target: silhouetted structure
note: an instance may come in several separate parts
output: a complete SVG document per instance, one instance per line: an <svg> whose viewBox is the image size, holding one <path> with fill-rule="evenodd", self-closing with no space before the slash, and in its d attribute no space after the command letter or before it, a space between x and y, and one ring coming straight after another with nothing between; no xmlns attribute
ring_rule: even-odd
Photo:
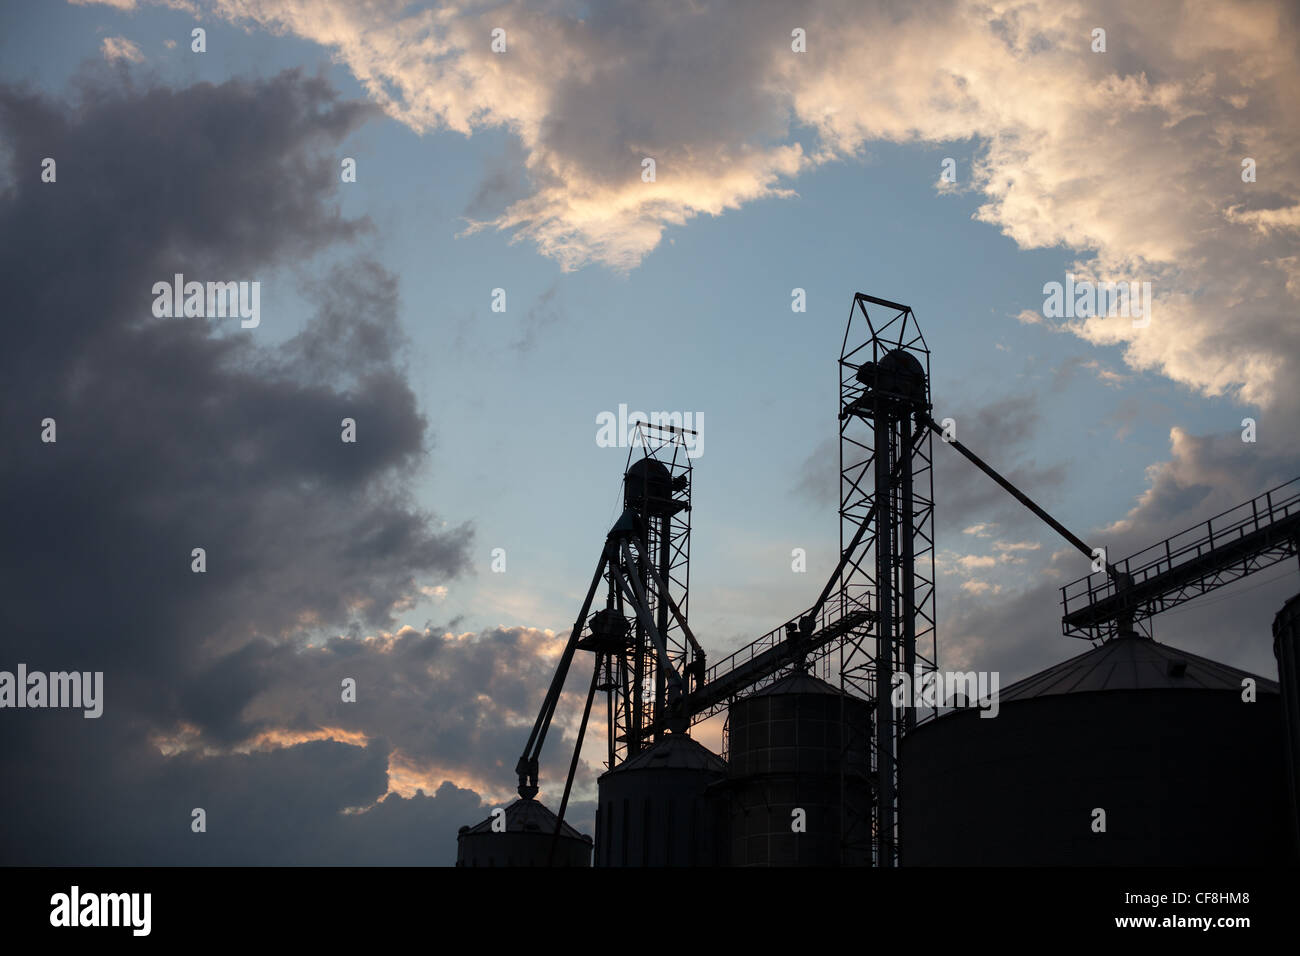
<svg viewBox="0 0 1300 956"><path fill-rule="evenodd" d="M1066 635L1102 640L1131 631L1156 614L1300 554L1300 479L1294 479L1214 516L1107 567L1106 571L1091 574L1062 587L1063 630Z"/></svg>
<svg viewBox="0 0 1300 956"><path fill-rule="evenodd" d="M461 827L458 836L457 866L479 867L558 866L591 866L592 839L559 820L556 815L536 800L521 798L504 807L504 830L493 830L501 815L495 814L475 825Z"/></svg>
<svg viewBox="0 0 1300 956"><path fill-rule="evenodd" d="M659 741L602 775L598 780L599 795L597 817L596 866L715 866L727 864L727 804L711 787L725 777L726 762L685 734L665 734Z"/></svg>
<svg viewBox="0 0 1300 956"><path fill-rule="evenodd" d="M950 420L931 417L928 349L910 307L860 293L854 296L839 359L840 556L836 567L810 608L710 667L688 622L691 467L682 428L648 425L639 428L642 456L629 455L623 478L623 512L606 537L592 581L516 770L525 818L552 832L547 856L554 863L579 860L582 837L563 823L595 694L607 695L607 771L599 779L595 860L605 866L680 865L1116 864L1257 863L1290 859L1300 778L1300 602L1290 601L1273 628L1283 686L1144 638L1138 631L1151 616L1300 553L1300 478L1113 564L957 439ZM935 704L893 692L900 671L918 685L937 672L931 434L975 465L1099 569L1062 589L1064 632L1102 642L1092 650L1001 692L995 719L967 708L939 717ZM594 666L558 815L537 804L539 755L576 651L592 652ZM462 831L461 860L540 860L538 840L503 854L488 822ZM725 761L688 737L689 726L727 710ZM1255 681L1254 701L1242 699L1246 679ZM603 585L604 607L592 612Z"/></svg>
<svg viewBox="0 0 1300 956"><path fill-rule="evenodd" d="M847 832L869 829L871 822L871 710L868 703L810 675L797 671L730 705L728 720L728 783L725 791L730 800L731 862L738 866L813 866L870 865L870 845L846 838Z"/></svg>
<svg viewBox="0 0 1300 956"><path fill-rule="evenodd" d="M1296 858L1300 860L1300 594L1287 601L1274 620L1274 651L1279 670L1281 706L1283 711L1282 730L1287 793L1288 827L1292 850Z"/></svg>
<svg viewBox="0 0 1300 956"><path fill-rule="evenodd" d="M1278 837L1287 830L1277 683L1132 634L1113 640L1004 689L997 718L982 718L978 709L954 710L909 735L902 748L905 858L908 865L1256 865L1288 862L1290 846ZM1253 703L1243 700L1247 678L1255 683Z"/></svg>

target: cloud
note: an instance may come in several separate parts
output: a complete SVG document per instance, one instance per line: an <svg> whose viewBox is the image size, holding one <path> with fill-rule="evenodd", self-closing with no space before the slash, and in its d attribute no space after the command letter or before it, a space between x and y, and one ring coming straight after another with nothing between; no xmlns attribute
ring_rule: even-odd
<svg viewBox="0 0 1300 956"><path fill-rule="evenodd" d="M970 186L985 197L976 217L1026 247L1076 250L1075 275L1151 281L1157 298L1149 327L1121 317L1079 320L1062 328L1094 345L1119 347L1129 367L1264 407L1259 445L1172 430L1169 457L1149 469L1149 488L1125 518L1098 535L1118 553L1134 550L1296 473L1288 423L1298 407L1296 307L1299 295L1296 13L1285 2L1169 3L1157 11L1114 2L1083 9L1040 3L790 4L600 4L581 19L565 6L512 3L416 11L400 0L366 5L306 0L214 0L203 12L315 41L335 52L384 111L417 131L506 129L519 144L466 209L470 229L501 229L572 269L595 261L623 271L639 264L673 227L765 198L791 197L799 176L825 163L853 161L872 143L978 143ZM28 188L5 198L6 260L18 277L69 262L73 280L12 296L16 314L35 316L2 369L0 416L17 456L0 468L7 500L26 503L12 540L59 542L10 559L22 571L5 585L16 616L8 650L70 651L144 674L123 700L149 728L191 726L235 768L299 759L346 760L354 777L328 796L332 807L378 798L396 753L428 774L417 722L400 733L383 718L364 724L366 747L323 738L250 755L234 750L253 733L309 733L323 721L303 684L301 722L269 705L287 678L303 620L337 623L343 643L322 653L318 681L352 651L380 677L392 613L430 580L455 574L460 536L440 533L408 504L402 481L423 453L425 425L389 352L398 346L389 316L397 289L378 268L355 266L322 281L313 331L272 355L177 324L156 330L131 319L140 282L167 275L174 264L241 275L363 234L329 209L326 168L307 144L333 143L363 115L301 80L144 93L123 110L123 94L92 89L72 118L13 92L0 101L0 118L23 163L42 155L97 156L112 142L111 168L127 172L111 192L94 192L75 176L41 195ZM1018 671L1064 657L1055 610L1057 580L1078 577L1081 555L1061 551L1044 560L1039 583L989 602L972 580L943 624L945 654L990 658ZM955 413L961 440L999 453L993 464L1049 508L1067 466L1033 461L1028 445L1039 420L1032 395ZM938 449L939 539L979 518L1014 540L1038 522L957 456ZM1170 615L1181 643L1218 658L1257 657L1264 612L1281 584L1266 586L1245 614ZM218 543L206 591L158 557L161 534L180 553L200 539ZM369 459L339 459L334 438L309 427L360 406ZM172 173L178 142L200 156L250 152L254 161ZM401 653L446 652L444 631L434 626L400 637ZM60 417L61 443L42 459L28 436L46 413ZM52 624L48 607L94 607L94 629ZM117 127L134 112L175 122L126 125L144 143L134 156ZM834 469L804 473L818 501L834 501ZM452 724L451 740L495 743L491 730ZM176 409L202 408L204 432L188 436ZM180 677L185 693L149 698L159 675ZM361 305L365 338L329 316ZM808 29L809 53L789 51L793 19ZM1096 20L1108 24L1108 53L1087 49ZM64 220L101 226L54 233L49 202ZM508 29L508 53L490 52L491 28ZM186 196L194 217L179 216L163 197ZM132 621L140 641L103 642ZM1257 161L1257 182L1240 180L1244 157ZM644 157L656 159L656 182L640 180ZM77 472L98 476L84 502ZM65 437L113 435L112 445Z"/></svg>
<svg viewBox="0 0 1300 956"><path fill-rule="evenodd" d="M993 549L999 553L996 560L999 564L1022 565L1028 563L1027 557L1022 556L1021 552L1031 552L1040 550L1042 546L1039 542L1029 541L999 541L993 543Z"/></svg>
<svg viewBox="0 0 1300 956"><path fill-rule="evenodd" d="M1300 129L1293 123L1300 86L1297 11L1285 2L1166 3L1159 12L1113 0L1082 8L1032 1L991 6L978 0L872 5L703 2L684 8L670 0L603 5L586 12L515 2L415 9L400 0L357 6L341 0L212 0L203 10L233 22L304 37L332 50L384 110L416 131L505 129L517 138L518 166L491 173L467 228L504 230L572 269L594 261L628 271L655 248L669 228L763 199L792 196L796 177L822 164L855 159L874 141L933 145L968 139L979 143L968 185L985 198L975 216L1029 249L1065 246L1080 255L1072 268L1079 277L1150 281L1156 298L1149 327L1135 328L1126 316L1071 322L1069 330L1094 345L1119 345L1129 367L1159 373L1209 395L1232 395L1257 405L1300 404L1295 364L1300 335L1291 319L1300 303ZM1107 23L1108 51L1091 52L1091 28ZM791 51L790 23L807 29L807 53ZM1257 162L1257 182L1241 181L1242 158ZM492 29L506 29L506 51L491 50ZM656 181L642 182L642 161L656 160ZM862 62L886 82L863 82ZM1026 309L1019 321L1040 321Z"/></svg>
<svg viewBox="0 0 1300 956"><path fill-rule="evenodd" d="M1048 507L1063 491L1068 471L1063 463L1040 465L1027 456L1041 420L1040 402L1036 395L1025 393L1002 397L975 407L954 407L938 404L934 415L952 417L956 423L956 439L969 447L1041 505ZM982 538L995 527L1005 534L1028 533L1038 527L1036 518L967 460L936 438L934 444L934 486L942 494L943 508L936 510L936 533L940 541L964 532Z"/></svg>
<svg viewBox="0 0 1300 956"><path fill-rule="evenodd" d="M8 264L0 287L15 324L0 358L0 498L3 502L0 662L104 673L105 714L94 721L61 711L7 711L0 818L23 823L3 840L3 862L122 864L136 862L447 862L456 826L480 816L481 800L462 783L496 775L520 742L512 723L531 716L553 663L554 634L519 630L456 638L449 627L396 628L398 614L468 569L472 526L445 522L414 504L409 486L428 460L433 438L408 381L396 278L356 253L331 268L306 268L318 251L352 247L370 227L338 215L336 145L375 109L339 100L324 82L291 71L263 80L163 89L100 63L81 75L67 101L0 85L0 130L15 168L36 168L44 155L59 158L55 185L15 176L0 199L0 251ZM154 318L152 284L173 277L262 282L264 303L292 300L288 265L310 277L299 291L310 318L296 335L283 334L282 315L265 310L256 330L221 319ZM392 792L389 773L410 766L436 780L424 794ZM208 840L188 829L196 805L209 810ZM358 703L342 704L339 683L347 675L359 681ZM343 417L357 420L358 442L339 441ZM56 420L57 442L39 439L45 418ZM206 550L206 573L190 570L195 547ZM437 836L397 831L428 824Z"/></svg>
<svg viewBox="0 0 1300 956"><path fill-rule="evenodd" d="M1129 381L1131 377L1110 369L1097 360L1086 356L1079 355L1066 358L1056 369L1053 380L1053 387L1058 390L1066 386L1073 378L1076 371L1082 369L1092 372L1097 380L1108 386L1117 387Z"/></svg>
<svg viewBox="0 0 1300 956"><path fill-rule="evenodd" d="M1025 541L1012 542L1004 541L996 541L993 545L994 549L999 551L1006 552L1022 551L1027 550L1033 551L1041 549L1041 544L1037 542Z"/></svg>
<svg viewBox="0 0 1300 956"><path fill-rule="evenodd" d="M62 737L42 729L23 736L56 750L21 753L24 787L6 787L0 801L10 820L22 820L22 832L7 835L2 856L6 864L47 865L451 865L455 859L456 828L487 816L489 806L474 792L446 781L433 792L385 796L387 758L383 742L359 746L327 740L305 742L297 746L215 756L184 754L165 757L133 737L115 733L99 738L104 746L75 748L76 767L65 767L66 759L50 759L81 729L64 727ZM190 829L194 808L205 810L207 831L197 834ZM40 800L23 799L20 790L39 791ZM349 808L371 805L365 813L347 812ZM75 780L63 776L75 770Z"/></svg>
<svg viewBox="0 0 1300 956"><path fill-rule="evenodd" d="M520 354L528 354L534 351L541 335L544 331L558 324L561 319L561 312L556 303L559 290L559 283L552 283L537 299L529 309L523 322L524 330L520 338L510 346L512 350Z"/></svg>
<svg viewBox="0 0 1300 956"><path fill-rule="evenodd" d="M1166 424L1171 420L1172 411L1161 402L1152 400L1148 395L1131 394L1120 400L1110 414L1100 420L1100 424L1111 424L1117 426L1115 436L1118 441L1128 437L1139 423L1158 424Z"/></svg>
<svg viewBox="0 0 1300 956"><path fill-rule="evenodd" d="M765 198L790 197L796 177L821 164L855 158L873 141L932 144L971 139L979 144L969 184L986 198L976 216L1028 248L1063 246L1079 251L1076 274L1151 281L1157 299L1151 326L1135 329L1127 318L1094 318L1071 325L1072 332L1097 345L1121 345L1130 367L1155 371L1211 395L1232 394L1252 403L1295 402L1296 294L1300 290L1295 209L1300 208L1295 89L1300 89L1295 8L1282 2L1168 3L1159 12L1111 1L1087 9L1040 3L929 2L918 4L693 4L688 11L669 1L600 6L581 17L564 7L510 3L415 11L399 0L359 7L336 0L215 0L205 8L217 16L307 38L333 50L387 112L416 131L505 129L517 136L528 193L509 175L484 188L503 197L506 207L469 227L506 230L572 269L593 261L626 271L656 247L668 228ZM1091 27L1108 23L1108 50L1091 52ZM791 52L790 25L807 29L808 52ZM1258 163L1258 182L1245 184L1238 175L1246 156ZM491 30L507 29L507 51L491 51ZM640 180L643 158L657 161L656 182ZM889 81L863 83L862 62Z"/></svg>
<svg viewBox="0 0 1300 956"><path fill-rule="evenodd" d="M1253 443L1243 442L1239 432L1197 437L1177 426L1169 431L1170 458L1147 468L1147 488L1124 518L1113 523L1104 531L1117 537L1125 546L1150 544L1140 535L1145 525L1176 532L1294 479L1300 471L1300 453L1294 446L1290 432L1261 436Z"/></svg>
<svg viewBox="0 0 1300 956"><path fill-rule="evenodd" d="M822 439L812 450L799 467L792 493L818 508L830 507L838 501L840 476L839 471L839 452L838 437Z"/></svg>
<svg viewBox="0 0 1300 956"><path fill-rule="evenodd" d="M107 37L102 40L101 49L105 61L124 60L135 63L143 62L145 58L136 44L125 37Z"/></svg>
<svg viewBox="0 0 1300 956"><path fill-rule="evenodd" d="M1300 470L1300 457L1285 438L1243 444L1237 432L1211 436L1194 436L1176 427L1170 431L1168 457L1147 469L1147 487L1123 518L1104 527L1077 529L1088 542L1105 547L1113 558L1122 558L1147 548L1295 477ZM1082 577L1089 572L1088 560L1070 548L1062 548L1043 558L1032 579L1018 587L1007 586L996 597L979 582L963 589L966 597L951 601L941 623L940 664L957 662L1002 671L1006 682L1085 650L1087 644L1061 637L1059 585ZM1272 616L1296 590L1293 565L1288 561L1153 618L1156 639L1272 678L1277 672L1271 642Z"/></svg>

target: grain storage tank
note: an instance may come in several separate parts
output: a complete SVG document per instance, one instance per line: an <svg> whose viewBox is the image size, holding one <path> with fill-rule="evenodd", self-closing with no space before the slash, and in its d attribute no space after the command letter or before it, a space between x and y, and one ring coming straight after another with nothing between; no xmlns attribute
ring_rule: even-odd
<svg viewBox="0 0 1300 956"><path fill-rule="evenodd" d="M979 708L954 710L904 736L900 753L900 844L903 865L1248 865L1287 862L1278 685L1271 681L1140 636L1122 636L1008 687L1000 693L997 717L981 717ZM1255 701L1244 701L1244 681L1254 681Z"/></svg>
<svg viewBox="0 0 1300 956"><path fill-rule="evenodd" d="M1277 662L1281 687L1283 760L1286 779L1291 843L1294 850L1300 855L1300 595L1296 595L1286 602L1273 621L1274 651Z"/></svg>
<svg viewBox="0 0 1300 956"><path fill-rule="evenodd" d="M592 839L565 823L561 827L559 837L554 837L558 817L537 800L520 798L504 808L504 831L493 830L493 823L501 819L498 813L473 826L460 827L458 838L457 866L477 867L528 866L591 866Z"/></svg>
<svg viewBox="0 0 1300 956"><path fill-rule="evenodd" d="M725 761L683 733L670 733L647 749L602 775L598 781L599 794L596 827L596 866L705 866L726 864L726 808L724 800L715 795L715 785L726 777Z"/></svg>
<svg viewBox="0 0 1300 956"><path fill-rule="evenodd" d="M730 705L728 721L728 792L731 804L732 864L744 866L805 866L868 865L871 861L871 820L870 749L872 718L869 704L807 673L796 672ZM794 826L802 809L802 831Z"/></svg>

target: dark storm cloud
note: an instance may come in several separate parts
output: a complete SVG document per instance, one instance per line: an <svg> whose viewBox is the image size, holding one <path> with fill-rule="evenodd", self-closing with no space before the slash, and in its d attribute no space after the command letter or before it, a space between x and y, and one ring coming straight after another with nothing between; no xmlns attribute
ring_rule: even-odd
<svg viewBox="0 0 1300 956"><path fill-rule="evenodd" d="M514 766L556 665L550 653L566 638L527 628L500 628L461 637L408 628L388 638L362 642L339 637L303 654L289 648L266 648L256 653L264 690L248 702L236 740L273 728L308 731L323 725L388 738L403 756L464 778L489 777L494 785L508 787L515 782ZM566 771L572 742L557 719L542 768L553 782ZM560 714L574 715L582 709L577 693L585 690L585 675L575 674L568 688L574 694L561 705ZM337 690L344 675L357 681L357 703L343 703Z"/></svg>
<svg viewBox="0 0 1300 956"><path fill-rule="evenodd" d="M330 741L313 741L270 751L200 757L191 753L165 757L135 733L116 733L106 714L97 745L77 748L80 782L68 782L59 761L29 753L20 778L26 787L43 792L40 801L19 802L6 790L2 804L6 813L21 811L21 829L4 835L5 864L224 865L448 865L454 862L456 828L488 815L477 793L446 783L433 794L382 797L386 788L387 742L376 741L363 748ZM31 715L32 736L58 748L85 731L65 725L60 738L34 725L50 726L68 715ZM194 808L206 811L206 832L196 834L191 828ZM376 802L367 813L340 812Z"/></svg>
<svg viewBox="0 0 1300 956"><path fill-rule="evenodd" d="M369 224L341 218L334 202L338 142L364 120L372 108L338 101L326 83L290 71L270 79L164 90L117 70L85 73L71 102L0 86L0 131L8 146L0 220L7 344L0 352L0 515L0 668L104 671L105 713L98 721L50 711L0 712L2 862L387 862L448 862L447 834L480 815L478 796L455 788L405 801L391 795L370 815L339 812L383 797L390 751L398 739L416 755L436 749L432 734L447 730L449 764L467 764L474 748L506 752L490 727L456 745L476 677L443 676L446 701L427 694L437 683L418 665L437 661L441 639L429 635L390 647L355 638L385 628L426 589L467 568L468 526L448 527L414 505L407 487L433 445L402 364L396 277L364 259L336 266L305 289L315 315L302 331L275 348L264 343L281 318L264 308L260 328L240 329L238 319L154 318L152 285L177 273L199 281L260 281L265 292L308 256L358 238ZM320 740L248 754L230 748L259 731L313 727L338 700L341 676L360 676L363 688L352 723L364 726L368 747ZM503 711L526 705L532 669L498 680ZM155 742L185 729L199 749L163 757ZM209 839L189 832L189 810L199 805L210 811ZM56 418L58 443L40 442L41 420ZM57 182L40 182L41 159L57 160ZM357 443L339 441L344 417L357 420ZM195 546L207 551L206 574L189 569ZM310 649L311 633L350 635ZM437 837L398 831L409 824Z"/></svg>

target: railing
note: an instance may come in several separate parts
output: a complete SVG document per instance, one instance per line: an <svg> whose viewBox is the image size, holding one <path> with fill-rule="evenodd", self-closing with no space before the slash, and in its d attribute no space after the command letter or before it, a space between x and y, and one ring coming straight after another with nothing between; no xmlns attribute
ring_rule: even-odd
<svg viewBox="0 0 1300 956"><path fill-rule="evenodd" d="M811 637L805 640L799 630L800 621L807 614L807 610L715 663L706 672L706 680L694 695L698 702L692 705L692 724L723 710L731 699L743 692L751 692L773 681L789 669L798 660L815 661L828 652L835 639L874 620L869 601L858 599L841 615L840 601L833 599L824 603L815 619ZM787 626L794 624L797 636L793 641L788 635Z"/></svg>
<svg viewBox="0 0 1300 956"><path fill-rule="evenodd" d="M1232 554L1234 545L1245 545L1252 535L1260 539L1271 525L1300 516L1300 478L1296 478L1126 558L1112 565L1120 574L1128 576L1124 589L1141 593L1142 586L1179 569L1186 569L1194 579L1193 563L1214 553ZM1119 590L1116 579L1106 572L1095 572L1061 587L1064 618L1077 617L1099 603L1110 601L1117 605ZM1137 608L1139 615L1152 613L1151 609ZM1232 560L1243 560L1240 554L1233 554ZM1149 593L1143 600L1151 601ZM1068 622L1066 632L1072 632Z"/></svg>

